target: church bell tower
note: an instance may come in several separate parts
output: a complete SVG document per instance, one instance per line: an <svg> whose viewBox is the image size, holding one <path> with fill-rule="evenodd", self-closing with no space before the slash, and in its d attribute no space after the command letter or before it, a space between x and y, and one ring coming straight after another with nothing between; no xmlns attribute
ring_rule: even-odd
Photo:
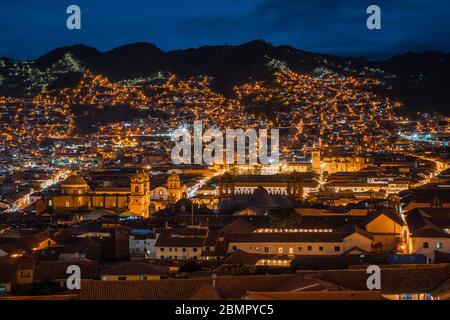
<svg viewBox="0 0 450 320"><path fill-rule="evenodd" d="M138 171L132 176L131 181L131 189L129 203L128 208L132 215L136 216L145 217L149 217L150 193L150 179L148 173Z"/></svg>
<svg viewBox="0 0 450 320"><path fill-rule="evenodd" d="M230 200L234 197L235 193L235 189L234 180L233 176L229 173L227 172L223 174L219 180L219 202L225 201L226 200Z"/></svg>
<svg viewBox="0 0 450 320"><path fill-rule="evenodd" d="M311 155L312 161L312 170L317 173L321 173L322 169L321 164L321 152L320 148L314 148L312 152L312 157Z"/></svg>
<svg viewBox="0 0 450 320"><path fill-rule="evenodd" d="M303 178L300 173L294 172L289 176L287 185L287 189L288 197L294 201L303 201L304 194L303 185Z"/></svg>

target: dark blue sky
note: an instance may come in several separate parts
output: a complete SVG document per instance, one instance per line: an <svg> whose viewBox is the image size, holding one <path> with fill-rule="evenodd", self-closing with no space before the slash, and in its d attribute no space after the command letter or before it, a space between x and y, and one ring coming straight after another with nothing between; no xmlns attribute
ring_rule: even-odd
<svg viewBox="0 0 450 320"><path fill-rule="evenodd" d="M383 58L408 51L439 50L450 52L450 0L240 0L130 0L122 1L74 0L68 1L38 0L2 1L0 12L0 55L20 59L37 57L56 47L80 43L93 46L103 51L128 43L142 41L154 43L164 50L222 44L239 44L257 38L263 39L276 45L287 44L304 50L342 55L356 56L360 55L375 59ZM382 12L382 31L369 31L366 27L366 7L371 4L380 5ZM82 30L70 31L66 29L66 7L71 4L80 5L82 13Z"/></svg>

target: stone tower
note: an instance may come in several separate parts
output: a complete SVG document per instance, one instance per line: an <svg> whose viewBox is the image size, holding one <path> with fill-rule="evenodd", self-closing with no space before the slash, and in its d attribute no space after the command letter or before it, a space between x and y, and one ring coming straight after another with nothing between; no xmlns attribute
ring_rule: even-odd
<svg viewBox="0 0 450 320"><path fill-rule="evenodd" d="M320 148L314 148L312 152L312 170L317 173L321 173L322 169L321 164L321 152Z"/></svg>
<svg viewBox="0 0 450 320"><path fill-rule="evenodd" d="M149 216L150 194L150 179L148 173L144 172L137 171L131 178L131 190L128 208L131 213L136 216L147 217Z"/></svg>
<svg viewBox="0 0 450 320"><path fill-rule="evenodd" d="M175 202L176 202L182 198L182 194L181 181L179 174L178 174L174 171L168 178L167 183L167 187L169 198L170 198Z"/></svg>
<svg viewBox="0 0 450 320"><path fill-rule="evenodd" d="M223 174L219 181L219 202L232 199L234 196L235 189L234 186L234 180L233 176L229 173L228 172L224 174Z"/></svg>
<svg viewBox="0 0 450 320"><path fill-rule="evenodd" d="M287 193L289 198L294 201L303 201L304 194L303 187L303 178L300 173L294 172L289 176L287 186Z"/></svg>

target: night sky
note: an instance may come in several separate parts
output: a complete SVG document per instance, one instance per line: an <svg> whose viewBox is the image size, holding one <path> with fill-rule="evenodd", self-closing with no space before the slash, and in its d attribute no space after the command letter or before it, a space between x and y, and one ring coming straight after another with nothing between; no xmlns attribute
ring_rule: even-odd
<svg viewBox="0 0 450 320"><path fill-rule="evenodd" d="M104 51L124 44L141 41L154 43L163 50L197 47L204 45L240 44L255 39L263 39L275 45L285 44L309 51L349 56L363 56L373 59L381 59L408 51L440 50L450 52L450 0L235 0L134 0L118 1L78 0L68 1L38 0L2 1L0 11L0 56L22 59L35 58L56 47L81 43L92 46ZM382 12L382 30L369 31L366 27L366 7L371 4L380 5ZM80 5L82 13L82 30L70 31L66 28L66 7L71 4Z"/></svg>

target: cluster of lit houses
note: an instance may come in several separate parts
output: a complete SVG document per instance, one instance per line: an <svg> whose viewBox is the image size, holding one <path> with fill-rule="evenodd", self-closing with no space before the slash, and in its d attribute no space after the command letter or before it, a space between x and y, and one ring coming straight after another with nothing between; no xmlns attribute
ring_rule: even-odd
<svg viewBox="0 0 450 320"><path fill-rule="evenodd" d="M330 74L315 78L283 70L274 73L274 81L248 83L234 88L234 98L226 98L210 88L210 77L179 79L173 75L160 75L157 81L113 84L103 77L86 71L79 85L71 89L41 91L32 101L0 97L0 120L2 124L0 152L0 299L49 292L66 299L201 299L281 299L285 298L306 299L325 297L344 299L357 296L362 299L446 299L450 297L450 179L445 138L449 131L449 120L424 115L417 123L394 117L394 110L399 104L370 93L368 89L383 85L377 80L340 77ZM287 128L281 137L283 155L281 164L212 166L172 165L170 158L170 131L194 119L207 119L217 128L266 126ZM75 135L76 119L71 106L82 105L101 110L124 104L142 112L152 111L146 117L102 124L86 135ZM366 267L370 264L380 265L383 274L381 291L370 292L365 286ZM65 288L66 270L69 265L80 265L83 279L81 291L69 291ZM249 106L275 105L281 108L275 112L253 112ZM418 280L398 284L404 277ZM155 110L164 114L164 120L153 114ZM425 128L431 124L435 126L433 133Z"/></svg>
<svg viewBox="0 0 450 320"><path fill-rule="evenodd" d="M33 290L47 286L50 278L53 282L52 292L68 299L108 299L103 283L114 283L114 290L127 292L133 286L180 286L178 275L194 279L207 278L217 299L235 298L258 299L264 294L283 299L276 294L292 292L277 286L257 288L248 282L247 289L238 296L225 294L217 283L244 274L251 278L263 273L271 283L281 276L300 277L291 283L297 285L314 282L328 294L344 299L354 291L370 299L446 299L450 293L448 285L450 254L450 192L447 170L434 177L436 169L432 162L415 158L404 158L388 164L371 157L328 157L316 151L307 167L297 171L294 164L284 164L276 168L254 169L242 167L240 174L232 174L236 168L217 176L217 169L185 166L181 168L132 168L90 169L65 174L61 182L29 195L21 211L4 211L0 218L0 293L7 300L11 293L25 297ZM368 264L380 265L389 278L380 292L368 292L358 279L348 280L349 274ZM66 291L64 269L71 264L79 265L83 271L83 289L75 292ZM343 205L318 204L317 199L330 194L362 194ZM413 286L395 290L393 283L408 272L412 278L418 271L428 275ZM389 182L400 179L392 173L408 172L404 188L393 187ZM133 296L137 299L181 299L185 296L166 296ZM317 295L316 290L302 289L296 298L301 299ZM345 192L337 189L330 191L332 181L349 186ZM362 190L353 190L355 175L360 175L366 180L358 186ZM199 293L195 286L186 296L195 299ZM321 269L319 279L304 270ZM373 192L372 183L383 189L384 195ZM339 167L339 163L350 159L354 164ZM391 171L392 167L405 168L399 171ZM106 261L110 267L98 267ZM379 177L387 169L386 178ZM260 174L265 170L272 174Z"/></svg>

